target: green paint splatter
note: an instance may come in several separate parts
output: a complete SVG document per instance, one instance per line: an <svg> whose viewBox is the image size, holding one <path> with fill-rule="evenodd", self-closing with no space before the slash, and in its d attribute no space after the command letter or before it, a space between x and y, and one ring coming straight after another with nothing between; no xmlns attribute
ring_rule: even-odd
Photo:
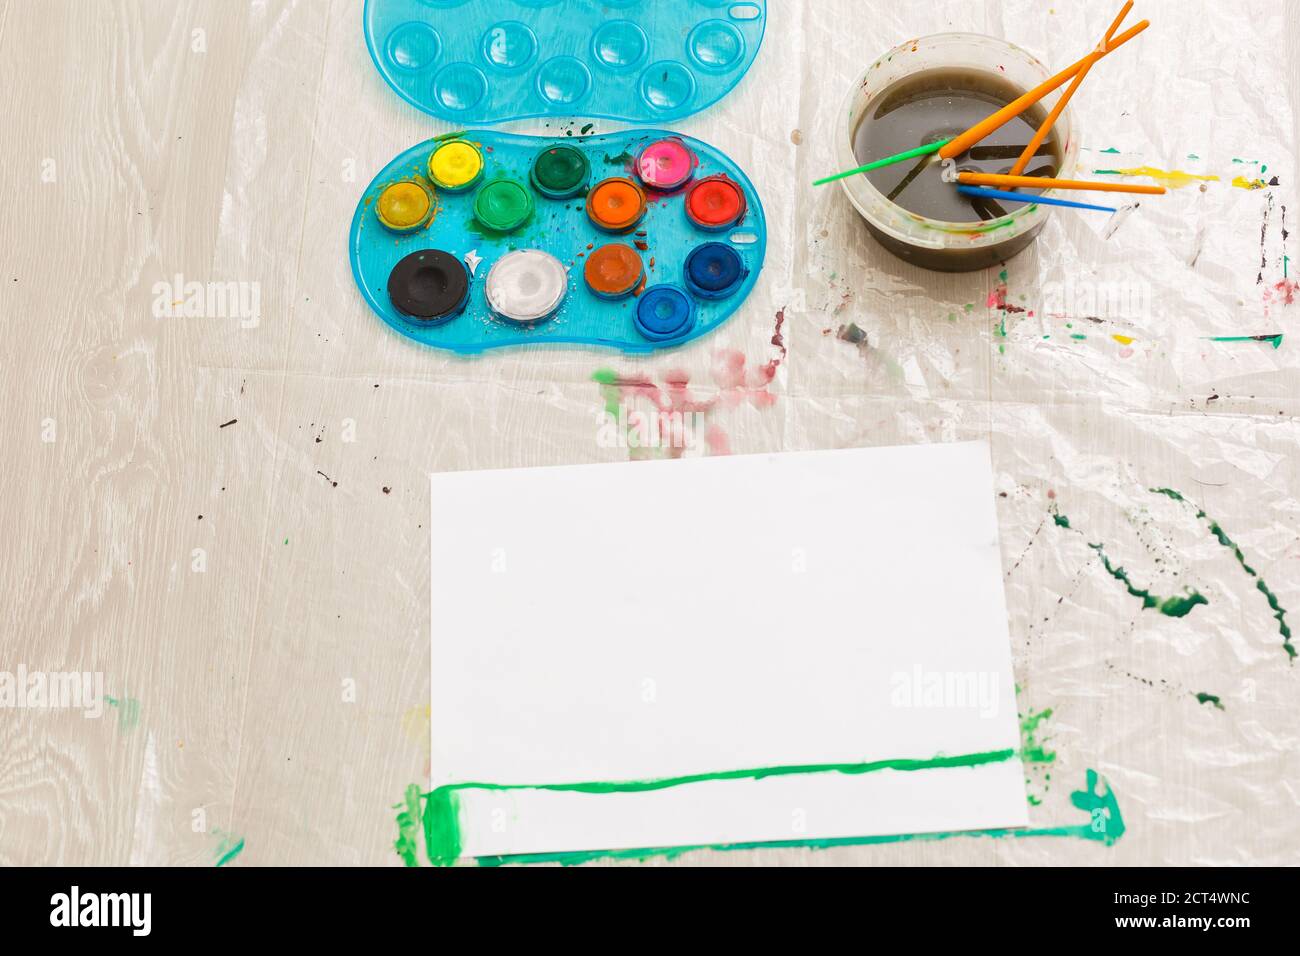
<svg viewBox="0 0 1300 956"><path fill-rule="evenodd" d="M1114 578L1124 584L1129 594L1142 600L1144 609L1155 609L1166 616L1180 618L1187 616L1197 605L1208 605L1208 600L1198 592L1189 589L1187 596L1176 596L1163 599L1135 586L1132 582L1124 568L1113 565L1100 544L1089 544L1090 548L1097 552L1107 572Z"/></svg>
<svg viewBox="0 0 1300 956"><path fill-rule="evenodd" d="M1070 336L1073 340L1086 340L1087 336L1085 335L1087 334L1075 333Z"/></svg>
<svg viewBox="0 0 1300 956"><path fill-rule="evenodd" d="M422 796L418 785L412 784L406 788L403 802L394 806L399 810L396 819L398 830L398 836L393 846L407 867L419 867L417 836L419 832L421 817L420 803Z"/></svg>
<svg viewBox="0 0 1300 956"><path fill-rule="evenodd" d="M1218 696L1202 692L1194 694L1199 703L1204 704L1211 704L1216 708L1221 711L1225 709L1222 704Z"/></svg>
<svg viewBox="0 0 1300 956"><path fill-rule="evenodd" d="M214 853L216 859L215 866L219 868L229 863L239 856L245 846L245 838L226 833L220 830L214 829L211 834L220 839Z"/></svg>
<svg viewBox="0 0 1300 956"><path fill-rule="evenodd" d="M1088 544L1101 558L1105 570L1114 578L1124 584L1129 594L1142 600L1144 609L1155 609L1167 616L1179 618L1185 617L1198 605L1209 603L1207 599L1198 592L1188 589L1188 595L1165 598L1161 598L1135 586L1124 568L1115 566L1110 560L1101 544ZM1073 530L1067 517L1058 512L1054 503L1051 510L1056 525L1069 530Z"/></svg>
<svg viewBox="0 0 1300 956"><path fill-rule="evenodd" d="M729 844L705 844L682 847L589 851L486 857L477 859L479 866L498 866L511 864L556 863L574 865L600 860L632 860L643 861L653 858L674 859L690 852L709 850L722 852L789 848L818 850L842 847L914 842L940 841L960 837L1010 838L1015 839L1049 837L1082 839L1110 846L1122 837L1126 829L1117 801L1107 782L1092 769L1086 772L1086 788L1071 794L1071 804L1088 814L1088 822L1077 825L1020 829L994 829L917 834L903 834L814 840L810 839ZM1099 792L1099 782L1106 788Z"/></svg>
<svg viewBox="0 0 1300 956"><path fill-rule="evenodd" d="M1271 344L1275 350L1280 349L1284 339L1284 332L1266 335L1252 336L1232 336L1210 337L1210 341L1221 343L1232 343L1259 342Z"/></svg>
<svg viewBox="0 0 1300 956"><path fill-rule="evenodd" d="M615 156L611 156L607 153L604 157L604 164L609 165L626 166L632 163L634 159L630 153L626 151Z"/></svg>
<svg viewBox="0 0 1300 956"><path fill-rule="evenodd" d="M591 375L591 379L601 386L601 392L605 405L605 411L612 417L617 420L619 416L621 400L618 385L618 375L611 369L599 369Z"/></svg>
<svg viewBox="0 0 1300 956"><path fill-rule="evenodd" d="M623 422L625 434L628 438L628 448L638 452L642 450L639 442L633 444L632 437L636 432L636 426L622 416L622 402L619 375L610 369L598 369L590 378L599 385L606 415L616 423ZM662 451L664 449L645 449L649 452Z"/></svg>
<svg viewBox="0 0 1300 956"><path fill-rule="evenodd" d="M1053 765L1057 754L1046 747L1046 735L1040 741L1041 725L1051 718L1053 712L1050 707L1036 713L1031 710L1025 713L1018 713L1020 725L1021 753L1026 770L1025 779L1027 801L1032 806L1040 806L1043 801L1031 788L1040 783L1044 793L1050 788L1051 774L1049 770L1043 770L1044 765ZM1041 776L1041 781L1034 780L1035 776ZM1018 696L1021 689L1017 686L1016 691Z"/></svg>
<svg viewBox="0 0 1300 956"><path fill-rule="evenodd" d="M1116 148L1113 147L1099 151L1104 154L1113 154L1117 155L1122 152Z"/></svg>
<svg viewBox="0 0 1300 956"><path fill-rule="evenodd" d="M1054 763L1057 754L1045 747L1046 737L1042 742L1038 738L1040 725L1052 717L1053 711L1050 707L1036 713L1031 711L1020 716L1021 734L1023 759L1027 762L1036 763Z"/></svg>
<svg viewBox="0 0 1300 956"><path fill-rule="evenodd" d="M982 226L972 227L963 231L972 234L987 234L998 230L1010 228L1015 228L1017 224L1008 217L1001 220L996 220ZM1038 203L1032 203L1027 206L1023 207L1031 211L1040 207Z"/></svg>
<svg viewBox="0 0 1300 956"><path fill-rule="evenodd" d="M1286 620L1286 610L1282 607L1276 594L1272 591L1254 568L1248 564L1240 548L1224 531L1217 521L1209 517L1203 509L1189 501L1180 493L1175 490L1167 488L1150 488L1152 493L1164 496L1193 508L1197 518L1207 523L1210 532L1222 546L1230 550L1242 569L1256 581L1256 587L1264 596L1278 623L1280 633L1283 639L1283 649L1293 661L1297 657L1297 651L1292 641L1292 632Z"/></svg>
<svg viewBox="0 0 1300 956"><path fill-rule="evenodd" d="M126 697L120 699L105 695L104 701L110 706L118 710L118 726L120 731L127 732L134 729L139 723L141 709L139 700L131 697Z"/></svg>

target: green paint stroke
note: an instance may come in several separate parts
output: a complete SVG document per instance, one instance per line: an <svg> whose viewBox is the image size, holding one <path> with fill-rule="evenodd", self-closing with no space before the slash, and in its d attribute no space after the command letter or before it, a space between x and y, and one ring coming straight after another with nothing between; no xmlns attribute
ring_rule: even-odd
<svg viewBox="0 0 1300 956"><path fill-rule="evenodd" d="M410 843L416 817L422 822L427 857L434 866L452 866L461 855L458 793L467 789L493 791L525 790L601 794L648 792L705 782L826 773L857 775L887 770L903 772L980 766L1014 759L1018 752L1011 749L925 759L890 759L864 763L795 765L696 774L655 780L534 785L471 783L445 785L423 795L424 807L420 813L418 786L408 786L397 817L399 835L394 847L407 866L418 866L418 857ZM1096 794L1096 772L1088 771L1088 790L1074 793L1071 799L1076 806L1089 811L1092 818L1088 825L1030 830L991 830L930 834L710 845L618 851L601 851L498 857L478 860L482 864L557 862L568 864L598 859L642 859L661 856L670 858L698 849L728 850L791 847L823 848L971 835L1008 836L1071 836L1112 844L1125 830L1113 793ZM1035 742L1032 752L1025 755L1029 760L1056 759ZM1050 710L1034 716L1034 728L1050 715Z"/></svg>
<svg viewBox="0 0 1300 956"><path fill-rule="evenodd" d="M1211 704L1216 708L1221 711L1225 709L1218 696L1203 692L1201 692L1194 695L1200 704Z"/></svg>
<svg viewBox="0 0 1300 956"><path fill-rule="evenodd" d="M1275 334L1252 336L1233 336L1211 337L1210 341L1222 343L1264 342L1272 345L1275 350L1280 349L1284 339L1284 333L1275 333Z"/></svg>
<svg viewBox="0 0 1300 956"><path fill-rule="evenodd" d="M119 730L126 732L132 730L138 725L140 717L140 702L136 699L131 697L117 698L105 695L104 701L110 706L118 710L118 722Z"/></svg>
<svg viewBox="0 0 1300 956"><path fill-rule="evenodd" d="M213 829L213 835L219 837L220 841L214 853L216 859L215 866L219 868L229 863L239 856L245 846L244 838Z"/></svg>
<svg viewBox="0 0 1300 956"><path fill-rule="evenodd" d="M1139 588L1134 585L1124 568L1113 565L1100 544L1089 544L1090 548L1097 552L1107 572L1114 578L1124 584L1129 594L1142 600L1144 609L1155 609L1166 616L1180 618L1187 616L1197 605L1208 605L1208 600L1198 592L1189 589L1188 595L1162 598L1152 594L1148 590Z"/></svg>
<svg viewBox="0 0 1300 956"><path fill-rule="evenodd" d="M1264 596L1278 623L1280 633L1283 639L1283 649L1293 661L1297 655L1297 650L1292 641L1292 632L1286 620L1286 610L1281 606L1278 598L1258 573L1246 560L1240 548L1224 531L1217 521L1209 517L1203 509L1189 501L1180 493L1175 490L1167 488L1150 488L1152 493L1164 496L1194 509L1198 519L1206 522L1211 533L1221 545L1231 551L1234 557L1245 572L1256 581L1256 587Z"/></svg>
<svg viewBox="0 0 1300 956"><path fill-rule="evenodd" d="M461 856L461 845L459 822L459 799L456 792L459 787L445 786L435 789L426 795L423 827L426 845L426 852L431 863L436 866L450 866Z"/></svg>
<svg viewBox="0 0 1300 956"><path fill-rule="evenodd" d="M1018 829L994 829L916 834L902 834L813 840L809 839L728 844L705 844L681 847L529 854L478 858L479 866L498 866L510 864L555 863L574 865L600 860L647 860L653 858L673 859L690 852L709 850L720 852L791 848L820 850L841 847L945 840L957 837L1020 838L1069 837L1111 845L1123 836L1126 829L1116 800L1106 781L1093 770L1088 770L1086 788L1071 795L1072 805L1088 814L1088 822L1079 825ZM1104 793L1098 790L1099 781L1104 787Z"/></svg>

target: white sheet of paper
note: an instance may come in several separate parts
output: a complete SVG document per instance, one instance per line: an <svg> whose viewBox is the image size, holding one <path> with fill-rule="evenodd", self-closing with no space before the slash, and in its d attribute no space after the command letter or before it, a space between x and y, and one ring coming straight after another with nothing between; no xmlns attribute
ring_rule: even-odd
<svg viewBox="0 0 1300 956"><path fill-rule="evenodd" d="M458 786L460 845L465 856L792 841L1026 826L1027 817L988 446L966 443L447 474L431 476L432 784ZM528 789L540 785L650 781L731 771L1010 752L980 765L847 773L832 770L684 783L638 792L574 792Z"/></svg>

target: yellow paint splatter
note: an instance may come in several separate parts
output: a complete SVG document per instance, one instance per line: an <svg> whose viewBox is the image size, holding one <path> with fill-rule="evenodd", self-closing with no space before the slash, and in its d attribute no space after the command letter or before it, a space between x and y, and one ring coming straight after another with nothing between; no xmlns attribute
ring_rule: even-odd
<svg viewBox="0 0 1300 956"><path fill-rule="evenodd" d="M1241 176L1236 176L1230 184L1234 187L1247 190L1256 190L1265 188L1268 185L1261 179L1255 179L1251 180Z"/></svg>
<svg viewBox="0 0 1300 956"><path fill-rule="evenodd" d="M1203 176L1191 174L1178 170L1169 171L1147 166L1114 170L1110 172L1125 176L1141 176L1148 177L1169 188L1178 189L1192 185L1199 182L1220 182L1220 177L1216 175Z"/></svg>
<svg viewBox="0 0 1300 956"><path fill-rule="evenodd" d="M1132 338L1124 335L1114 334L1112 336L1113 340L1124 346L1132 345L1135 340Z"/></svg>
<svg viewBox="0 0 1300 956"><path fill-rule="evenodd" d="M401 715L401 724L404 735L413 742L418 743L427 741L431 722L431 707L428 703L410 708Z"/></svg>

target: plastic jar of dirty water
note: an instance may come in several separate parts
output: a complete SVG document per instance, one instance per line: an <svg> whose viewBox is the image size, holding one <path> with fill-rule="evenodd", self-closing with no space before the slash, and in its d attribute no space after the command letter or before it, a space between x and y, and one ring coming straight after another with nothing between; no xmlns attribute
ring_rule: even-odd
<svg viewBox="0 0 1300 956"><path fill-rule="evenodd" d="M851 169L922 145L955 136L1053 75L1044 64L1022 49L1003 40L976 34L948 33L907 42L884 54L855 81L844 103L836 129L835 160L839 169ZM972 200L959 196L954 185L942 181L942 162L933 154L841 180L841 186L878 241L897 257L924 268L948 272L973 271L1003 262L1026 248L1046 223L1050 208L1032 203L999 205L996 201ZM1007 174L1044 118L1059 91L956 158L957 169ZM1072 178L1077 164L1078 136L1068 105L1025 173Z"/></svg>

